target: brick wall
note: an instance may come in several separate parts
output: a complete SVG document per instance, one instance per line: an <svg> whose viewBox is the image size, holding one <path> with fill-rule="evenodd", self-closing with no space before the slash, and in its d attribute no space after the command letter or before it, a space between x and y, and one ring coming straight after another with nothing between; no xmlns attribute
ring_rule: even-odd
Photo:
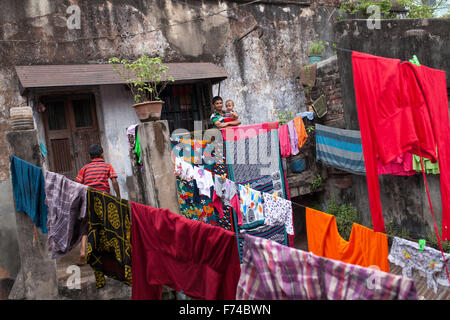
<svg viewBox="0 0 450 320"><path fill-rule="evenodd" d="M305 95L308 107L323 94L327 105L327 114L321 118L315 120L320 123L334 127L345 128L344 112L341 89L341 84L337 60L337 56L333 56L318 63L317 68L315 86L311 88L305 87Z"/></svg>

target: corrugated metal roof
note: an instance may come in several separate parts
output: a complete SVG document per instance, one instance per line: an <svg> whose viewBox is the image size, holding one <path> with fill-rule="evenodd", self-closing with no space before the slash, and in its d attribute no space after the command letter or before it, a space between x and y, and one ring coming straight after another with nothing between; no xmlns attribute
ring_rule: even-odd
<svg viewBox="0 0 450 320"><path fill-rule="evenodd" d="M113 70L112 64L85 64L83 65L42 65L16 66L16 71L23 89L52 87L73 86L82 86L106 84L122 84L126 82ZM228 77L227 71L211 63L163 63L169 67L167 75L172 76L176 82L197 80L212 79L214 82L222 80Z"/></svg>

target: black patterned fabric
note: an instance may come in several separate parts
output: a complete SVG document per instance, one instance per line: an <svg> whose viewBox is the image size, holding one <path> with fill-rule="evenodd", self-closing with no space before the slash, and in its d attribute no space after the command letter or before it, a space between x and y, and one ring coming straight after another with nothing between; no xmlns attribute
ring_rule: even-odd
<svg viewBox="0 0 450 320"><path fill-rule="evenodd" d="M93 268L96 280L96 285L98 289L105 285L105 275L131 286L132 275L131 270L131 230L129 202L123 199L120 200L113 196L88 188L87 200L88 216L88 222L89 226L86 253L86 262Z"/></svg>

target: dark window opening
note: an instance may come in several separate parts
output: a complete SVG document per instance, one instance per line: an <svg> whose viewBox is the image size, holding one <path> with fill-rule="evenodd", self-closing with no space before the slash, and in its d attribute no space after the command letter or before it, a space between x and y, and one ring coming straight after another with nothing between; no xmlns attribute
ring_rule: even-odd
<svg viewBox="0 0 450 320"><path fill-rule="evenodd" d="M82 100L72 100L73 110L75 121L75 127L79 128L86 127L91 127L93 126L93 122L91 108L91 101L86 99Z"/></svg>
<svg viewBox="0 0 450 320"><path fill-rule="evenodd" d="M164 102L161 117L162 120L167 120L168 122L170 132L181 128L190 131L194 131L194 121L202 121L202 129L204 129L208 119L209 119L210 103L209 91L210 85L207 83L194 83L196 84L176 85L168 86L164 91L161 96Z"/></svg>
<svg viewBox="0 0 450 320"><path fill-rule="evenodd" d="M66 114L65 115L64 101L57 101L55 102L51 102L46 105L48 112L48 120L49 130L63 130L67 129Z"/></svg>

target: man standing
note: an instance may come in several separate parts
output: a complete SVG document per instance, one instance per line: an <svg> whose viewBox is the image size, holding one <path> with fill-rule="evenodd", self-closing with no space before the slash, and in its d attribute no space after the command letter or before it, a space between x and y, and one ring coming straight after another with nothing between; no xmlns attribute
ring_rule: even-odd
<svg viewBox="0 0 450 320"><path fill-rule="evenodd" d="M224 122L225 120L225 116L224 118L225 113L223 109L223 99L219 96L215 96L212 100L212 104L214 112L211 116L210 119L212 123L214 128L218 128L218 129L227 127L228 126L237 126L241 124L241 121L238 119L228 122Z"/></svg>
<svg viewBox="0 0 450 320"><path fill-rule="evenodd" d="M104 162L103 148L99 144L94 144L89 147L88 151L90 155L91 162L83 167L79 172L75 180L80 183L88 186L96 190L110 194L109 178L111 179L112 185L116 195L116 197L121 198L119 185L117 181L117 176L111 164ZM82 265L85 264L87 234L84 234L82 238L80 254L80 260L78 265Z"/></svg>

